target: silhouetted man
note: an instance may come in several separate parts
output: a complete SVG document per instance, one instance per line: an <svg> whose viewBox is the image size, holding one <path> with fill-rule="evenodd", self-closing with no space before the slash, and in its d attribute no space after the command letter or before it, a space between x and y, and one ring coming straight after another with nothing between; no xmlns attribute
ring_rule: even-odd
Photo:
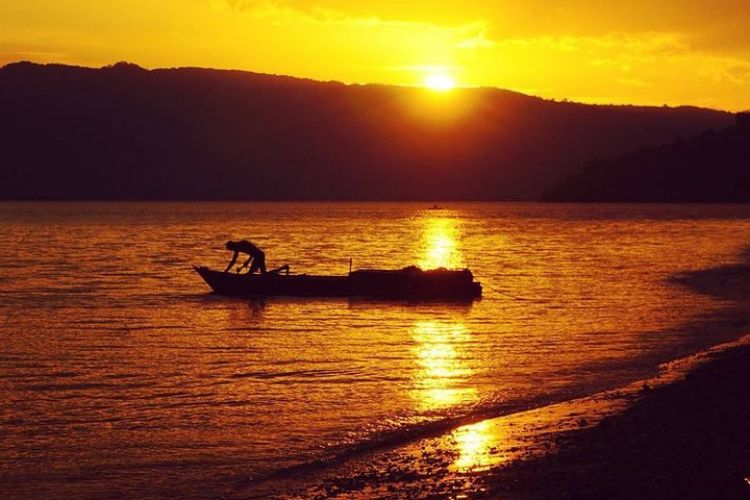
<svg viewBox="0 0 750 500"><path fill-rule="evenodd" d="M230 241L226 243L226 248L234 252L232 259L224 272L228 272L236 262L239 254L242 253L249 256L245 262L237 271L238 273L252 262L249 270L249 274L252 274L259 270L262 275L266 273L265 253L251 242L244 240L238 242Z"/></svg>

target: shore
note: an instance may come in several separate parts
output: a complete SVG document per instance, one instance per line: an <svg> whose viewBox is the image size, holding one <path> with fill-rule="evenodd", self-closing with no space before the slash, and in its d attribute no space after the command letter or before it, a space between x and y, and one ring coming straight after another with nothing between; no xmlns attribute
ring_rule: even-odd
<svg viewBox="0 0 750 500"><path fill-rule="evenodd" d="M687 374L684 379L653 390L646 390L626 411L603 419L599 425L566 436L561 442L557 453L496 471L487 480L489 496L516 498L719 498L725 499L750 498L750 404L750 346L745 345L719 353L714 359Z"/></svg>
<svg viewBox="0 0 750 500"><path fill-rule="evenodd" d="M719 348L669 365L659 377L581 399L469 424L442 436L429 437L410 444L374 451L348 460L334 467L294 474L251 486L237 496L241 498L279 497L290 498L504 498L516 499L559 498L750 498L750 376L750 345L743 341L729 348Z"/></svg>

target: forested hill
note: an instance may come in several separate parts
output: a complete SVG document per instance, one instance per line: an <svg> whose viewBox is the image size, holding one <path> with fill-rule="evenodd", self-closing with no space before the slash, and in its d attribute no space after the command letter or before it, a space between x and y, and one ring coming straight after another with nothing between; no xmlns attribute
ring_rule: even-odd
<svg viewBox="0 0 750 500"><path fill-rule="evenodd" d="M591 162L584 167L581 173L570 177L544 195L548 201L617 202L750 202L750 114L738 114L735 125L719 131L708 131L688 140L679 140L661 147L645 148L610 161Z"/></svg>
<svg viewBox="0 0 750 500"><path fill-rule="evenodd" d="M459 89L442 94L418 88L371 85L348 85L250 73L188 68L149 71L126 63L98 69L16 62L0 70L0 199L115 199L152 200L194 199L217 200L291 199L535 199L588 160L617 156L645 145L657 145L732 123L731 114L702 109L586 105L551 101L497 89Z"/></svg>

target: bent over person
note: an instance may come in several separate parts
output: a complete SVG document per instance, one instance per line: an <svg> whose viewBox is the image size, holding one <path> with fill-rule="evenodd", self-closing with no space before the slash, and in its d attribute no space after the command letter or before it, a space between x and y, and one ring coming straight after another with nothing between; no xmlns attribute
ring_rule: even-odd
<svg viewBox="0 0 750 500"><path fill-rule="evenodd" d="M239 273L242 269L247 268L252 261L248 273L252 274L258 271L262 274L266 273L265 253L259 248L251 242L244 240L236 242L229 240L226 244L226 248L234 252L231 260L224 272L228 272L236 262L240 253L248 255L248 259L244 263L237 271Z"/></svg>

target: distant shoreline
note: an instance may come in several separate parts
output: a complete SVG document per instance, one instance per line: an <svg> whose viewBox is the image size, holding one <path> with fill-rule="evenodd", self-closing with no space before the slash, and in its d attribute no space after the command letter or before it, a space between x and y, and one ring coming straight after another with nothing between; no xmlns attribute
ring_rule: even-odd
<svg viewBox="0 0 750 500"><path fill-rule="evenodd" d="M363 199L359 200L341 199L251 199L228 199L224 200L210 199L160 199L156 200L148 199L61 199L0 199L0 203L428 203L537 203L547 205L747 205L750 201L628 201L552 200L482 199ZM445 209L451 207L440 207Z"/></svg>
<svg viewBox="0 0 750 500"><path fill-rule="evenodd" d="M693 202L717 203L726 202L745 203L750 201L750 182L747 172L747 159L750 155L750 113L737 113L735 117L735 124L719 131L707 130L697 136L687 140L679 138L671 143L658 147L645 147L620 157L608 160L599 160L586 163L578 173L570 176L542 195L544 201L597 202Z"/></svg>

